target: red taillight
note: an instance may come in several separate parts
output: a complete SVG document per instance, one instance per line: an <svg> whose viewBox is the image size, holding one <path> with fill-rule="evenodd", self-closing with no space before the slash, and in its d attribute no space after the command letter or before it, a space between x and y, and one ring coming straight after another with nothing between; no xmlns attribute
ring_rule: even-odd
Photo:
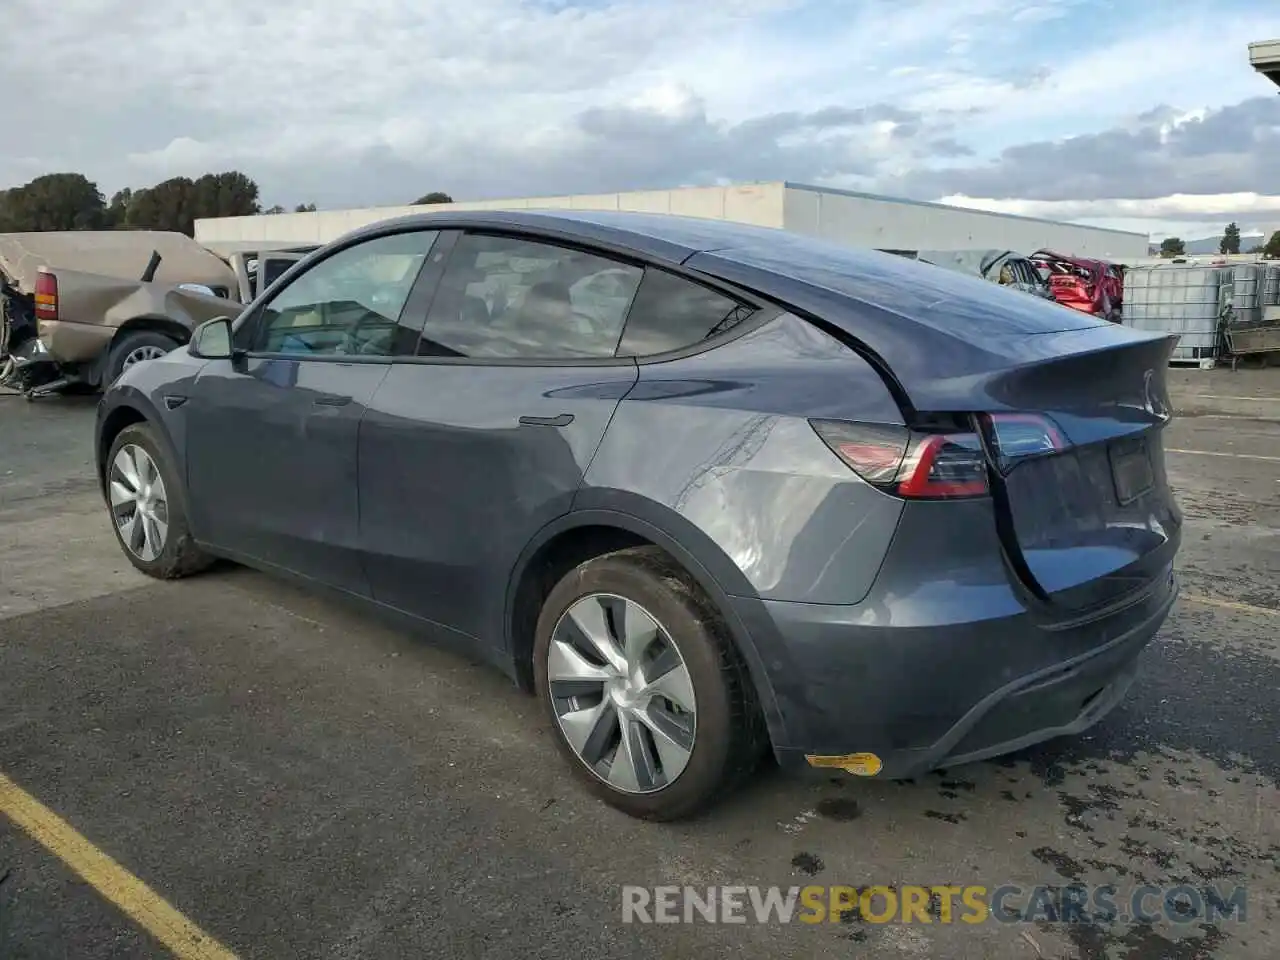
<svg viewBox="0 0 1280 960"><path fill-rule="evenodd" d="M949 498L983 496L988 492L985 462L977 436L971 433L917 435L903 463L897 488L898 495L910 498Z"/></svg>
<svg viewBox="0 0 1280 960"><path fill-rule="evenodd" d="M899 426L835 421L811 421L816 431L832 450L864 480L890 493L912 499L941 499L982 496L987 493L985 462L977 436L972 433L918 433Z"/></svg>
<svg viewBox="0 0 1280 960"><path fill-rule="evenodd" d="M58 317L58 286L56 276L42 268L37 274L35 287L34 304L34 312L37 320L56 321Z"/></svg>
<svg viewBox="0 0 1280 960"><path fill-rule="evenodd" d="M895 495L912 499L954 499L988 495L987 464L980 440L975 432L916 432L900 426L824 420L810 421L822 440L865 481ZM1047 418L1033 414L996 414L988 417L1000 470L1007 471L1017 460L1063 450L1066 446L1059 431Z"/></svg>

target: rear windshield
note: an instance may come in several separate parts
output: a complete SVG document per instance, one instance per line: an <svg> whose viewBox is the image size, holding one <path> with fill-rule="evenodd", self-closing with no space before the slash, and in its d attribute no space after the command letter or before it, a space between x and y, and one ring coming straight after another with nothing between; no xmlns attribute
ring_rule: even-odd
<svg viewBox="0 0 1280 960"><path fill-rule="evenodd" d="M766 243L713 251L708 255L741 265L764 270L876 306L975 343L1000 336L1041 334L1106 325L1106 321L989 281L890 255L780 232Z"/></svg>

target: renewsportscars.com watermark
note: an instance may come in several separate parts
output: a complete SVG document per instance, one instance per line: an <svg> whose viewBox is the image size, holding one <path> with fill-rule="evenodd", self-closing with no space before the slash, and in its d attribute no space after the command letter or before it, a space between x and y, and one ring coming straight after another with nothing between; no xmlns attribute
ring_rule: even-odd
<svg viewBox="0 0 1280 960"><path fill-rule="evenodd" d="M1010 884L993 887L977 885L875 885L862 887L813 885L788 887L750 886L623 886L622 891L622 918L624 923L798 923L813 924L849 922L921 924L1044 923L1220 923L1226 920L1246 922L1246 887L1138 886L1123 893L1114 885L1019 886Z"/></svg>

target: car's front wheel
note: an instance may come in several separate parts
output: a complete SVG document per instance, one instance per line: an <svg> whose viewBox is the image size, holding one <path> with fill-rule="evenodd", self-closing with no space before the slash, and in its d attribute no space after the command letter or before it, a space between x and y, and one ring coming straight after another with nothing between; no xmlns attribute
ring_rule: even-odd
<svg viewBox="0 0 1280 960"><path fill-rule="evenodd" d="M607 803L633 816L655 820L677 820L698 812L758 765L765 740L750 678L719 613L675 561L658 548L632 548L589 560L570 572L549 594L537 624L534 655L535 684L555 727L558 744L578 776Z"/></svg>
<svg viewBox="0 0 1280 960"><path fill-rule="evenodd" d="M126 427L113 439L106 465L106 495L113 529L121 546L131 563L145 574L160 579L173 579L199 571L211 563L212 559L195 545L188 526L184 491L177 471L150 424L140 423Z"/></svg>

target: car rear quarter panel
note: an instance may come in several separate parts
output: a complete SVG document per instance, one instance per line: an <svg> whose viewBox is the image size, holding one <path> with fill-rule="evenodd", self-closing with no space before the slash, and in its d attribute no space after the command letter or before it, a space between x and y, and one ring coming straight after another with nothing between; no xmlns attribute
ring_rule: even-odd
<svg viewBox="0 0 1280 960"><path fill-rule="evenodd" d="M589 470L574 508L650 514L642 519L662 525L662 514L676 515L666 526L698 530L703 564L710 570L730 566L730 576L719 578L726 593L810 603L856 603L868 593L896 528L903 504L865 484L824 445L807 420L811 417L902 423L901 413L877 373L857 355L804 320L785 313L756 330L705 353L664 362L641 364L639 382L619 407Z"/></svg>
<svg viewBox="0 0 1280 960"><path fill-rule="evenodd" d="M40 320L38 327L40 341L56 362L63 364L85 363L94 360L108 348L115 332L114 328L98 323L84 323L65 320Z"/></svg>

